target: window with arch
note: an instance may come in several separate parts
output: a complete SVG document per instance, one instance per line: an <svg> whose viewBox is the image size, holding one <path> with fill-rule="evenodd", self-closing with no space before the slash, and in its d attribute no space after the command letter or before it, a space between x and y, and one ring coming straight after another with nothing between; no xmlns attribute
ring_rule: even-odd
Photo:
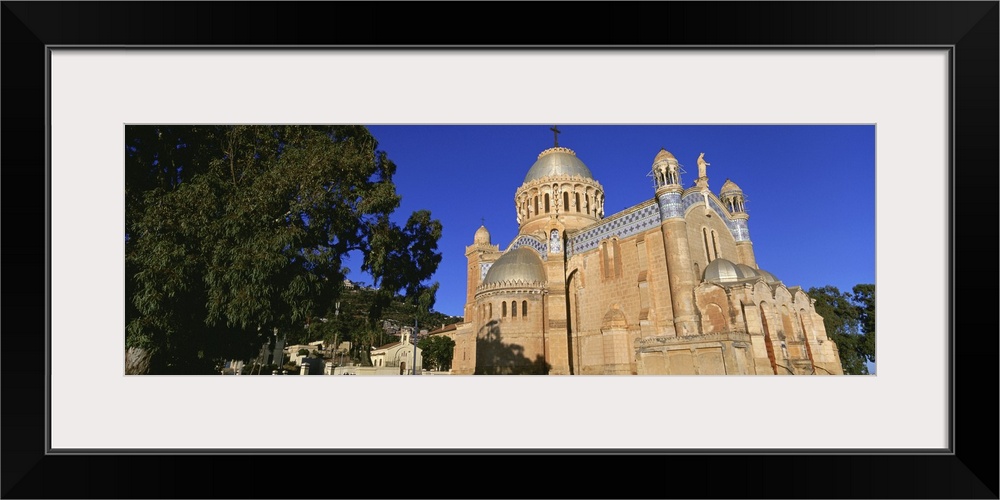
<svg viewBox="0 0 1000 500"><path fill-rule="evenodd" d="M534 212L533 212L536 216L539 212L539 200L537 195L535 195L534 198Z"/></svg>
<svg viewBox="0 0 1000 500"><path fill-rule="evenodd" d="M601 244L601 255L603 267L603 274L606 279L609 274L610 262L609 255L608 242L604 240Z"/></svg>
<svg viewBox="0 0 1000 500"><path fill-rule="evenodd" d="M549 213L550 211L550 197L548 193L547 192L544 196L544 207L545 213Z"/></svg>
<svg viewBox="0 0 1000 500"><path fill-rule="evenodd" d="M522 318L526 318L527 316L527 302L528 301L524 300L521 305L522 307Z"/></svg>
<svg viewBox="0 0 1000 500"><path fill-rule="evenodd" d="M704 249L706 260L708 263L712 262L713 258L710 250L708 236L708 229L703 226L703 233Z"/></svg>
<svg viewBox="0 0 1000 500"><path fill-rule="evenodd" d="M501 310L502 308L501 317L506 318L507 314L507 304L505 300L504 302L503 300Z"/></svg>
<svg viewBox="0 0 1000 500"><path fill-rule="evenodd" d="M581 211L580 208L580 196L579 191L573 194L575 194L575 211L579 213Z"/></svg>
<svg viewBox="0 0 1000 500"><path fill-rule="evenodd" d="M711 232L712 244L715 258L718 258L718 252L719 254L717 242L716 233L713 229Z"/></svg>
<svg viewBox="0 0 1000 500"><path fill-rule="evenodd" d="M619 278L622 273L622 262L619 242L617 238L603 241L601 244L603 270L603 275L605 279Z"/></svg>
<svg viewBox="0 0 1000 500"><path fill-rule="evenodd" d="M516 317L518 316L517 311L517 302L512 300L511 305L511 315L512 317Z"/></svg>
<svg viewBox="0 0 1000 500"><path fill-rule="evenodd" d="M492 303L488 303L490 304L487 304L488 318L492 319Z"/></svg>
<svg viewBox="0 0 1000 500"><path fill-rule="evenodd" d="M569 209L569 192L564 190L563 195L563 211L568 213Z"/></svg>

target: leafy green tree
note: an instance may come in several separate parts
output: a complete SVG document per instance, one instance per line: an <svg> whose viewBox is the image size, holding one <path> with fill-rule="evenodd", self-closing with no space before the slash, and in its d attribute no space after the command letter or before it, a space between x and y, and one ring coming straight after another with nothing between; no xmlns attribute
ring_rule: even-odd
<svg viewBox="0 0 1000 500"><path fill-rule="evenodd" d="M146 356L146 364L127 363L135 373L209 373L218 358L253 358L274 328L300 338L321 318L334 317L333 304L341 294L346 269L341 266L347 253L360 250L384 283L380 292L420 291L441 258L435 250L441 227L426 211L415 213L403 229L392 224L389 217L400 205L392 178L396 168L365 127L357 126L131 126L126 128L126 289L129 298L126 313L126 352Z"/></svg>
<svg viewBox="0 0 1000 500"><path fill-rule="evenodd" d="M418 341L417 345L421 350L421 355L423 362L425 368L443 370L447 370L451 368L455 345L454 341L448 337L441 335L434 335L422 339Z"/></svg>
<svg viewBox="0 0 1000 500"><path fill-rule="evenodd" d="M869 374L866 362L875 363L875 287L871 284L860 284L853 287L852 293L842 292L837 287L829 286L809 289L807 293L815 301L815 309L823 318L828 337L837 344L845 374Z"/></svg>

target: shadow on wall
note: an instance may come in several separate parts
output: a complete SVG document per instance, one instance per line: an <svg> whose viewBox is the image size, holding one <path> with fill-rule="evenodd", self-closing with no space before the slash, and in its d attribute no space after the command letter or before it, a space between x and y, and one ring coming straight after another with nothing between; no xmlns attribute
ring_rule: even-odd
<svg viewBox="0 0 1000 500"><path fill-rule="evenodd" d="M541 355L536 356L535 360L531 360L524 355L524 348L516 344L506 344L502 342L500 327L498 321L490 321L479 330L476 341L476 375L544 375L548 374L550 367Z"/></svg>

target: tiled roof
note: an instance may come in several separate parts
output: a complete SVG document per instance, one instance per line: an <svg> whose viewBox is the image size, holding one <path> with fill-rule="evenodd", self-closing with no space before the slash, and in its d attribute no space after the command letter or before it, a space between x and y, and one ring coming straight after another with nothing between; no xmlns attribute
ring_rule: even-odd
<svg viewBox="0 0 1000 500"><path fill-rule="evenodd" d="M444 328L439 328L429 332L429 335L447 332L447 331L451 331L456 330L459 323L453 323L453 324L442 327Z"/></svg>

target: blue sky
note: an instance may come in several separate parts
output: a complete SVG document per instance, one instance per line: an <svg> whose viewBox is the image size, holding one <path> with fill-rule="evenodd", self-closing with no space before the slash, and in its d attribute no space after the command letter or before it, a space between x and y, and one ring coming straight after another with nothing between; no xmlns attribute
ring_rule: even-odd
<svg viewBox="0 0 1000 500"><path fill-rule="evenodd" d="M685 187L692 186L697 173L696 158L704 151L708 166L709 186L716 194L728 177L746 193L750 232L758 265L791 286L813 287L833 285L846 292L858 283L875 283L875 127L870 125L761 125L739 126L715 125L560 125L559 145L573 149L604 188L606 217L653 197L652 179L647 176L654 157L661 147L673 152L687 173L681 177ZM368 125L380 146L397 165L395 180L402 203L394 218L402 225L413 210L428 209L444 226L438 249L444 256L432 280L440 283L435 309L446 314L461 316L466 293L465 249L484 218L494 243L505 249L517 233L513 196L540 152L554 145L550 125ZM348 261L353 280L371 283L371 278L359 272L360 258Z"/></svg>

